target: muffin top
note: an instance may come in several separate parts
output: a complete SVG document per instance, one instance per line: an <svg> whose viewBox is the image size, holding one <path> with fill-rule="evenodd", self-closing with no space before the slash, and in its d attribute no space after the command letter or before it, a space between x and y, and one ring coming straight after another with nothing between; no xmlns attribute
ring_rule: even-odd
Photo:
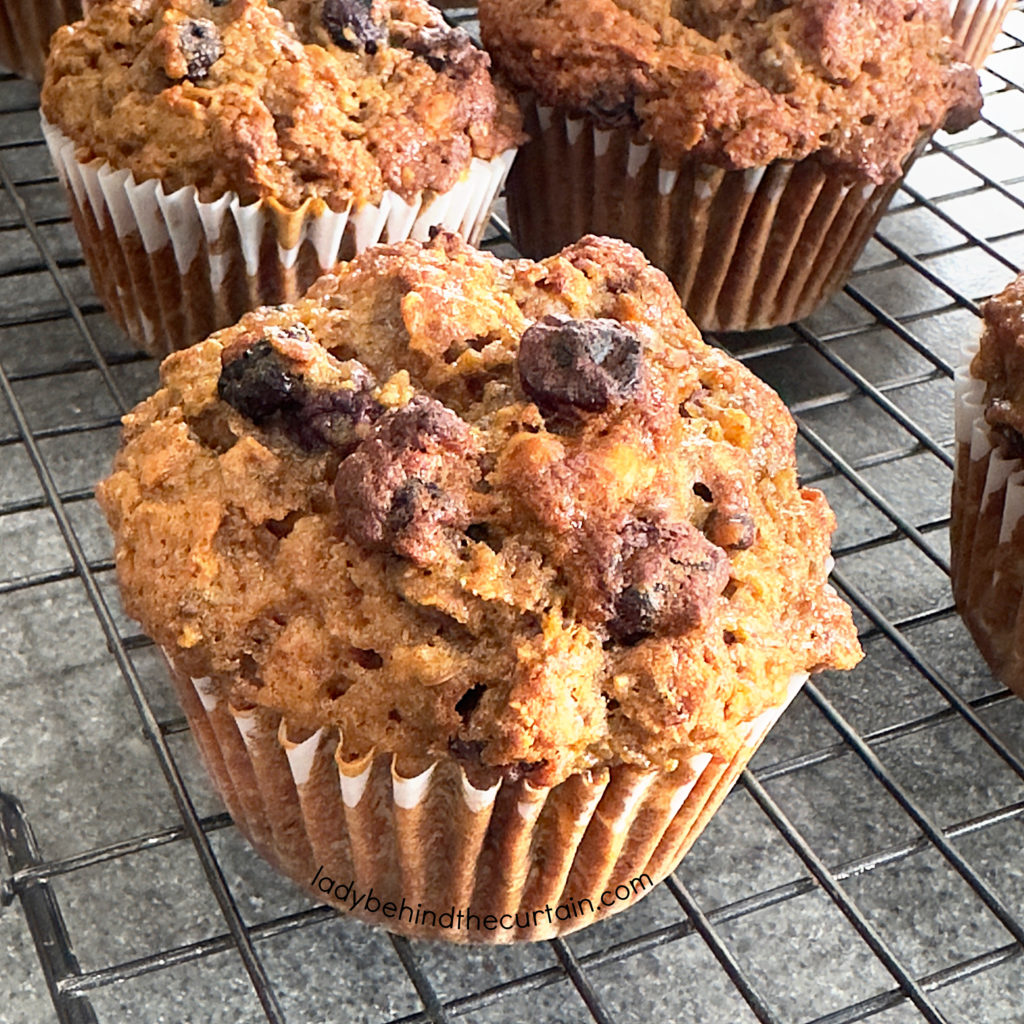
<svg viewBox="0 0 1024 1024"><path fill-rule="evenodd" d="M76 143L78 160L101 158L141 180L159 178L168 191L194 184L207 202L233 190L245 204L271 196L290 209L313 197L341 212L354 200L376 202L388 188L407 199L425 189L448 191L476 156L487 160L519 142L520 117L510 97L491 82L488 56L473 45L464 30L448 27L437 10L420 0L92 0L84 20L60 29L54 38L42 98L43 115Z"/></svg>
<svg viewBox="0 0 1024 1024"><path fill-rule="evenodd" d="M985 382L985 418L1005 458L1024 458L1024 274L1021 274L1001 292L983 305L984 327L979 350L971 364L971 376Z"/></svg>
<svg viewBox="0 0 1024 1024"><path fill-rule="evenodd" d="M764 166L776 159L799 160L813 154L853 175L879 183L899 177L901 163L921 136L942 126L955 131L976 120L981 103L977 73L954 59L947 0L799 0L793 4L771 0L480 0L481 33L498 69L516 86L533 91L540 102L593 118L602 126L627 126L654 143L668 166L691 154L702 161L732 169Z"/></svg>
<svg viewBox="0 0 1024 1024"><path fill-rule="evenodd" d="M473 778L503 775L550 785L577 771L623 763L672 769L697 752L735 753L744 724L783 698L792 675L824 667L852 667L860 654L849 610L826 582L833 516L820 492L797 486L793 421L778 397L740 364L702 342L666 277L626 243L590 236L543 262L501 261L442 231L425 247L412 242L373 249L324 277L295 306L264 308L162 364L162 389L124 418L123 448L97 494L117 538L117 569L127 608L186 673L205 678L236 706L266 705L302 727L337 726L345 758L389 751L407 773L442 758L456 758Z"/></svg>

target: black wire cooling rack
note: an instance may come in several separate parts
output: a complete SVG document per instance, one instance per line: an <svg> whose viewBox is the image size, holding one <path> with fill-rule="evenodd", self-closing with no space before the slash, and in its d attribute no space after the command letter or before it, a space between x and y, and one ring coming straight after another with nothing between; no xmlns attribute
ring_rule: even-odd
<svg viewBox="0 0 1024 1024"><path fill-rule="evenodd" d="M119 611L108 540L91 495L117 444L118 417L156 383L156 364L134 353L96 303L41 136L35 87L0 76L0 549L0 840L8 867L0 877L0 1022L42 1021L307 1022L645 1022L843 1024L854 1021L1024 1023L1024 704L991 680L955 613L949 594L947 532L953 437L952 374L961 344L978 333L978 301L1004 286L1024 262L1024 6L1017 5L982 76L987 99L982 121L964 135L938 138L915 167L842 294L813 317L789 328L717 339L778 389L797 415L803 480L825 489L839 518L834 581L855 608L867 657L853 674L819 676L806 686L678 871L635 908L565 940L500 949L463 949L393 938L310 903L251 853L211 794L154 650ZM514 254L499 215L485 244L502 255Z"/></svg>

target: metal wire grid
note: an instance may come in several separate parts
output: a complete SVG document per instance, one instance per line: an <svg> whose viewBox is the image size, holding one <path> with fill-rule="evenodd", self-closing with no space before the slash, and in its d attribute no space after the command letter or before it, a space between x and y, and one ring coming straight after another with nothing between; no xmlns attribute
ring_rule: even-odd
<svg viewBox="0 0 1024 1024"><path fill-rule="evenodd" d="M417 1008L389 1019L396 1024L474 1019L495 1004L521 1007L506 1019L539 1019L541 990L561 983L557 1020L636 1020L600 979L607 969L630 969L638 992L675 982L642 975L643 959L697 934L720 967L707 966L707 984L729 990L716 1020L801 1021L834 1024L864 1020L1003 1020L1024 1021L1024 989L1016 979L1024 944L1024 900L963 852L963 841L1011 827L1007 858L1019 849L1024 810L1024 742L1001 726L1016 720L1017 700L989 679L972 689L956 671L963 639L945 587L930 591L925 606L903 609L885 591L928 566L947 576L946 512L928 488L948 493L952 443L947 406L957 342L977 329L978 297L1001 287L1024 258L1024 5L1012 13L985 77L987 100L983 122L965 136L937 141L918 167L934 164L934 173L911 175L842 297L803 324L762 334L716 338L779 388L797 415L805 481L825 488L839 517L856 525L839 536L834 581L858 612L865 648L896 662L931 698L907 702L894 719L867 729L862 707L847 702L845 683L827 676L809 684L708 830L718 832L743 793L771 828L762 855L770 861L794 855L803 868L787 881L732 890L719 898L700 893L703 864L715 865L713 840L705 839L661 889L662 913L650 927L639 906L626 914L643 927L594 929L550 944L549 958L461 996L442 995L441 971L458 972L466 954L390 937L394 953L418 998ZM11 872L1 880L0 905L20 902L58 1020L83 1024L98 1020L92 997L118 984L234 950L266 1021L288 1021L264 952L275 937L305 933L316 955L315 925L337 919L332 910L309 905L250 924L213 844L230 822L224 813L199 814L176 737L187 730L182 717L161 713L135 661L150 643L131 629L108 594L112 562L96 555L82 516L92 504L90 481L68 487L59 447L106 436L152 379L152 364L117 339L85 283L82 264L37 128L35 90L13 78L0 78L0 296L0 329L33 349L0 344L0 387L11 415L0 419L0 466L27 458L38 482L38 494L10 497L0 481L0 525L33 513L51 514L68 564L40 569L13 557L0 564L0 596L43 593L55 583L78 580L107 645L110 668L127 686L180 821L63 857L44 856L19 800L0 792L0 838ZM221 917L212 934L90 969L81 968L57 889L61 880L100 865L131 863L143 853L190 841ZM786 1002L743 937L771 907L792 911L803 896L826 895L888 980L866 997L834 1000L826 1013ZM963 884L953 912L960 928L989 913L1002 939L932 970L916 970L884 913L853 892L861 879L884 879L890 868L936 855ZM785 785L835 766L873 778L893 802L873 801L882 821L896 819L899 838L845 859L796 799L787 803ZM953 726L973 733L993 756L977 769L999 798L946 822L887 760L896 747L933 756L935 735ZM26 409L25 391L54 388L73 378L92 380L115 408L111 414L64 416L58 407L42 426ZM1000 978L1008 964L1008 979L982 1016L956 1016L943 997L978 978ZM485 244L504 255L512 254L507 230L499 215ZM937 629L946 642L925 652L921 639ZM994 764L1013 784L991 782ZM980 259L986 262L983 282L971 277ZM805 742L787 742L807 722ZM827 953L813 967L831 969Z"/></svg>

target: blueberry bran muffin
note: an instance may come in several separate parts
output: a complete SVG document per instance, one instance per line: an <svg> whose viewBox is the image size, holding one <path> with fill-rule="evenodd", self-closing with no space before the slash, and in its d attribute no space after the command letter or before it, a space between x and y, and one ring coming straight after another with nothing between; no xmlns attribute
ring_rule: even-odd
<svg viewBox="0 0 1024 1024"><path fill-rule="evenodd" d="M321 271L380 237L396 240L443 222L470 235L479 230L521 135L521 120L513 99L490 80L489 57L422 0L96 0L84 20L60 30L55 37L42 96L42 112L55 137L50 146L70 183L76 222L99 295L134 341L158 354L200 340L255 306L297 299ZM102 175L120 174L113 186Z"/></svg>
<svg viewBox="0 0 1024 1024"><path fill-rule="evenodd" d="M957 608L996 678L1024 698L1024 628L1021 621L1021 599L1024 592L1024 568L1020 554L1024 536L1021 515L1024 510L1024 370L1024 274L983 305L984 327L979 346L971 350L969 363L958 373L957 456L952 502L951 535L951 577Z"/></svg>
<svg viewBox="0 0 1024 1024"><path fill-rule="evenodd" d="M268 741L322 730L344 778L393 759L395 785L440 766L426 798L449 810L455 796L430 796L445 776L455 792L500 794L475 836L460 892L487 906L515 891L524 906L546 885L552 894L589 892L617 864L589 817L621 803L636 828L612 830L619 848L630 836L630 869L662 877L696 834L670 829L699 765L715 764L693 816L711 811L752 751L751 724L782 709L793 679L820 668L852 668L860 656L849 610L825 581L833 516L820 493L796 485L793 421L776 395L739 364L702 342L665 277L626 243L591 236L542 263L499 261L442 232L425 248L412 243L375 248L319 280L300 303L248 314L237 325L163 362L161 390L125 418L122 450L97 494L117 539L117 567L127 609L167 652L192 707L191 678L205 703L264 716ZM438 838L436 806L412 855L402 844L402 809L327 843L356 875L364 829L424 862L423 844L442 843L446 871L454 838ZM531 839L533 858L518 873L508 844L530 801L551 793L538 828L557 839L557 853ZM375 844L375 891L392 891L396 902L417 876L402 859L385 872ZM324 857L304 847L288 872L307 884ZM295 841L256 843L280 864ZM651 803L622 796L626 783L651 789ZM418 889L434 896L450 879L434 875ZM553 935L535 924L514 937Z"/></svg>
<svg viewBox="0 0 1024 1024"><path fill-rule="evenodd" d="M546 255L588 230L616 235L635 243L673 279L689 314L703 328L738 329L768 326L803 316L843 283L913 153L941 126L954 131L975 121L982 102L977 77L948 38L949 14L944 0L873 0L858 4L800 0L794 3L703 0L482 0L480 11L482 34L500 75L520 92L532 140L521 152L509 184L509 214L517 244L527 256Z"/></svg>
<svg viewBox="0 0 1024 1024"><path fill-rule="evenodd" d="M952 38L963 49L964 59L980 69L991 52L996 39L1008 14L1014 5L1012 0L948 0L952 27Z"/></svg>

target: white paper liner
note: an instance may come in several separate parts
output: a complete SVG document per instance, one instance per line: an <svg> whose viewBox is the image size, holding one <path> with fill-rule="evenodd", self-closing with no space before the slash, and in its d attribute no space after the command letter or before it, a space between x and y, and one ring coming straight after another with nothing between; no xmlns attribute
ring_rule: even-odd
<svg viewBox="0 0 1024 1024"><path fill-rule="evenodd" d="M814 157L798 162L777 161L769 166L733 171L691 162L676 166L663 162L655 146L635 139L629 129L609 129L526 96L521 99L530 140L520 151L507 190L510 225L516 244L526 257L540 259L590 233L621 238L636 246L672 280L690 317L704 330L744 330L774 326L807 316L843 285L899 183L877 186L868 181L852 187ZM904 173L927 143L923 137L904 163Z"/></svg>
<svg viewBox="0 0 1024 1024"><path fill-rule="evenodd" d="M670 813L674 817L679 811L696 786L705 770L709 767L714 756L710 752L694 756L690 762L690 768L694 774L691 781L679 787L672 797L670 804Z"/></svg>
<svg viewBox="0 0 1024 1024"><path fill-rule="evenodd" d="M279 739L286 753L293 780L296 786L305 785L309 780L312 769L313 761L323 733L323 729L318 729L304 741L294 742L288 738L287 731L282 722Z"/></svg>
<svg viewBox="0 0 1024 1024"><path fill-rule="evenodd" d="M979 344L975 342L961 350L959 364L954 370L955 433L958 444L970 444L975 424L984 424L983 403L985 388L985 383L970 376L970 367Z"/></svg>
<svg viewBox="0 0 1024 1024"><path fill-rule="evenodd" d="M153 354L162 355L202 339L259 305L295 301L318 274L330 269L339 259L377 244L412 239L426 242L433 227L440 226L463 235L471 243L477 243L516 154L514 148L489 161L473 158L460 181L446 193L424 192L409 202L387 190L380 201L336 211L312 199L293 212L268 199L245 205L231 192L212 202L203 202L192 185L167 193L159 180L137 183L130 171L119 171L99 159L86 163L76 160L74 142L44 118L41 125L56 169L80 215L74 218L96 286L110 311L136 343ZM109 247L125 246L121 279L114 283ZM181 282L166 280L177 270ZM240 291L247 293L242 304L234 294ZM130 246L137 238L139 252ZM305 249L311 258L300 260Z"/></svg>
<svg viewBox="0 0 1024 1024"><path fill-rule="evenodd" d="M403 776L389 758L368 756L353 765L335 760L340 737L323 728L291 737L286 722L260 708L234 708L214 694L208 679L190 679L170 664L189 721L211 774L242 831L282 871L317 894L361 918L405 934L453 941L503 943L538 940L569 932L631 905L677 865L774 723L807 679L804 673L791 678L783 701L745 725L746 743L728 764L708 753L693 756L687 767L675 773L619 768L573 776L554 788L499 781L486 789L474 786L461 768L436 762L415 776ZM505 923L490 930L395 918L344 903L345 885L353 891L412 908L434 908L435 917L450 906ZM330 878L335 888L324 893L323 879Z"/></svg>

